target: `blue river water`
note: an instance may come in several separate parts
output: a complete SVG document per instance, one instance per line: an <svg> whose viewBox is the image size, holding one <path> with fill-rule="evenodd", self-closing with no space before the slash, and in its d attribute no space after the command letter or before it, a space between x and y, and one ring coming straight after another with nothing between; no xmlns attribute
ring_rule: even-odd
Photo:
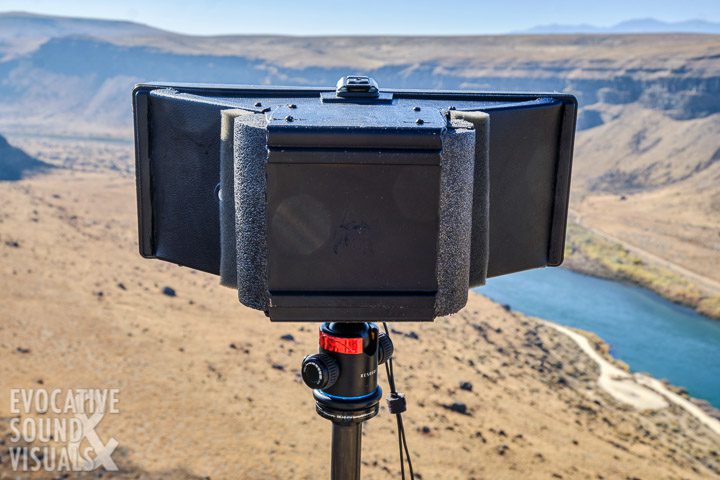
<svg viewBox="0 0 720 480"><path fill-rule="evenodd" d="M685 387L692 396L704 399L720 409L720 321L704 317L687 308L674 304L643 288L575 273L561 268L545 268L489 279L486 285L475 290L495 301L523 313L596 333L611 346L611 354L628 364L633 371L649 373L657 378L666 379L674 385Z"/></svg>

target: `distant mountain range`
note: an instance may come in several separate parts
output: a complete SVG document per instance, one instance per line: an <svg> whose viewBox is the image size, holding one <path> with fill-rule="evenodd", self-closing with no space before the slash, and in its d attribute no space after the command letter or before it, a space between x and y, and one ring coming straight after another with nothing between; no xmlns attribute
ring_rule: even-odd
<svg viewBox="0 0 720 480"><path fill-rule="evenodd" d="M548 34L612 34L635 33L693 33L720 34L720 23L716 23L698 19L676 22L665 22L651 18L626 20L613 26L603 27L586 24L573 25L555 24L542 25L513 33Z"/></svg>
<svg viewBox="0 0 720 480"><path fill-rule="evenodd" d="M71 35L82 35L93 36L102 38L116 36L157 34L163 31L146 25L128 21L94 19L52 16L20 12L6 12L0 14L0 31L3 38L9 39L50 38Z"/></svg>
<svg viewBox="0 0 720 480"><path fill-rule="evenodd" d="M130 21L52 16L25 12L0 12L0 35L3 39L12 41L36 39L46 39L71 35L81 35L99 38L114 38L134 35L142 37L163 35L172 36L183 36L182 34L170 32L151 26ZM693 19L676 22L666 22L652 18L629 19L611 26L600 26L589 24L546 24L512 32L509 34L598 34L651 33L687 33L720 34L720 22L712 22L700 19Z"/></svg>

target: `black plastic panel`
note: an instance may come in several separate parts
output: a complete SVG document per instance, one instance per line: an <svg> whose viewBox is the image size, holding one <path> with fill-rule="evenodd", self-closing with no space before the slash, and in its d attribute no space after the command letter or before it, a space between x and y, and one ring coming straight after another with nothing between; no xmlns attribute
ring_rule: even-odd
<svg viewBox="0 0 720 480"><path fill-rule="evenodd" d="M272 297L283 292L381 292L433 292L437 290L436 275L440 166L418 165L270 164L267 168L268 190L268 278Z"/></svg>
<svg viewBox="0 0 720 480"><path fill-rule="evenodd" d="M526 109L519 116L517 111L510 109L492 112L490 123L491 134L490 149L490 251L488 269L488 277L549 265L548 253L552 239L551 232L555 193L556 171L560 122L563 107L559 102Z"/></svg>
<svg viewBox="0 0 720 480"><path fill-rule="evenodd" d="M146 229L151 224L151 232L144 231L145 237L150 233L151 241L142 242L152 245L152 256L196 269L217 274L219 270L219 222L218 203L215 188L219 181L219 147L220 115L218 106L199 103L191 103L172 98L149 95L149 158L153 160L141 169L150 175L150 198L141 201L151 212L152 222L143 221Z"/></svg>
<svg viewBox="0 0 720 480"><path fill-rule="evenodd" d="M320 94L334 88L288 88L169 84L145 84L137 86L133 94L135 117L140 249L142 255L161 259L216 274L219 269L220 250L218 208L215 188L219 181L219 145L220 109L241 108L257 112L285 108L291 103L306 107L321 108ZM565 94L492 93L391 90L394 105L427 109L481 110L490 114L490 276L562 263L576 110L576 98ZM329 149L322 154L327 163L338 159L343 149ZM182 95L169 96L162 92L169 87ZM481 279L472 277L469 284L476 285Z"/></svg>

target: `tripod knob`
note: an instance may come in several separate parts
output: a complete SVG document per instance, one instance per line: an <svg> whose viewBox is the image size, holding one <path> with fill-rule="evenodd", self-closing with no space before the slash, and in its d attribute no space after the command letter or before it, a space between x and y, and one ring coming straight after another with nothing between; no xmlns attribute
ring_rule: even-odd
<svg viewBox="0 0 720 480"><path fill-rule="evenodd" d="M392 342L389 336L383 333L378 336L378 364L382 364L392 357L394 351L394 347Z"/></svg>
<svg viewBox="0 0 720 480"><path fill-rule="evenodd" d="M303 380L307 386L313 389L323 389L331 387L337 381L340 371L338 364L332 357L324 353L310 355L305 357L302 363L302 367L301 371Z"/></svg>

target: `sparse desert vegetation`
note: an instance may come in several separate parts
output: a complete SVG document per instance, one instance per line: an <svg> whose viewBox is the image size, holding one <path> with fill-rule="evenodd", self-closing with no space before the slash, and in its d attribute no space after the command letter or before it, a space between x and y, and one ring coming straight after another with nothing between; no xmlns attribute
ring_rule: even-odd
<svg viewBox="0 0 720 480"><path fill-rule="evenodd" d="M720 295L707 294L690 280L661 265L649 263L619 244L601 237L572 221L568 226L568 233L566 247L566 261L568 267L588 274L631 282L653 290L675 302L689 306L710 317L720 319Z"/></svg>

